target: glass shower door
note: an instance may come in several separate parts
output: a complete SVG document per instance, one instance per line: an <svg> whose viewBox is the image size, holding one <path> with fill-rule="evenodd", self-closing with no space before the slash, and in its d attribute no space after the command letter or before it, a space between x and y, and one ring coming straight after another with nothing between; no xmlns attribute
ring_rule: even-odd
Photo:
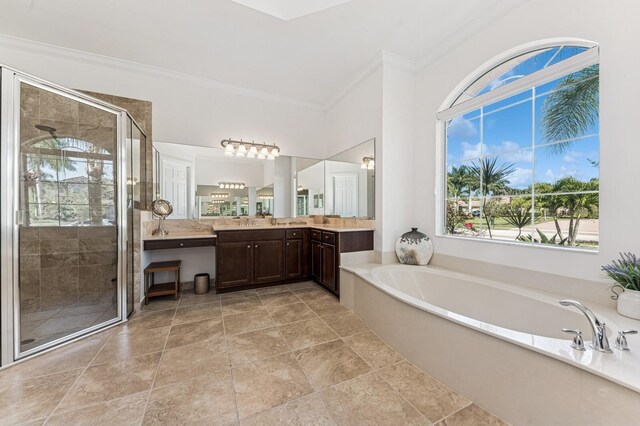
<svg viewBox="0 0 640 426"><path fill-rule="evenodd" d="M118 288L118 233L117 204L118 112L30 80L19 78L19 108L17 115L19 133L18 162L19 185L18 204L18 248L17 295L19 356L23 356L120 319L120 300Z"/></svg>

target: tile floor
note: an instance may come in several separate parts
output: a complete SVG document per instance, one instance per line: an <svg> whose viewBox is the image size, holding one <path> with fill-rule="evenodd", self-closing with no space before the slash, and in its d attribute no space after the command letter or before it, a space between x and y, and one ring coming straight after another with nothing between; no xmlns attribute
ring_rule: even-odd
<svg viewBox="0 0 640 426"><path fill-rule="evenodd" d="M22 351L26 351L33 348L84 329L91 326L99 324L117 317L117 311L113 303L107 304L102 304L70 307L30 313L25 313L21 315L21 329Z"/></svg>
<svg viewBox="0 0 640 426"><path fill-rule="evenodd" d="M336 298L311 282L220 295L209 294L198 296L186 289L177 302L172 299L156 299L127 323L0 372L0 424L59 425L83 424L100 425L210 424L230 425L501 425L505 423L427 375L405 360L367 328L356 315L340 304Z"/></svg>

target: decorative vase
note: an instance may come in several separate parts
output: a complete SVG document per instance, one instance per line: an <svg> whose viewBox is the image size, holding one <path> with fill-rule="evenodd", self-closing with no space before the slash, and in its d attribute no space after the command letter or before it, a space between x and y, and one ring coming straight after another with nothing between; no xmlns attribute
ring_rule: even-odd
<svg viewBox="0 0 640 426"><path fill-rule="evenodd" d="M617 298L617 310L620 315L634 319L640 320L640 291L625 289L623 293L619 294Z"/></svg>
<svg viewBox="0 0 640 426"><path fill-rule="evenodd" d="M433 245L429 237L418 231L418 228L411 228L411 232L404 233L397 241L395 246L396 254L401 264L422 265L427 265L429 262L433 254Z"/></svg>

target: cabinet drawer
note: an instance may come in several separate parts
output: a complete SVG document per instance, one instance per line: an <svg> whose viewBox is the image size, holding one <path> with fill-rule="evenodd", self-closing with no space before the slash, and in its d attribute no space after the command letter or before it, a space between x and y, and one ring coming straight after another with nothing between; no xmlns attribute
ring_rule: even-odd
<svg viewBox="0 0 640 426"><path fill-rule="evenodd" d="M311 232L311 238L314 240L316 240L321 241L322 240L321 236L322 232L318 230L312 229Z"/></svg>
<svg viewBox="0 0 640 426"><path fill-rule="evenodd" d="M167 249L186 248L216 246L216 240L215 236L210 238L184 239L154 240L150 240L144 241L144 250L154 250Z"/></svg>
<svg viewBox="0 0 640 426"><path fill-rule="evenodd" d="M289 239L298 239L302 238L302 235L303 233L301 229L288 229L290 230L286 230L286 238Z"/></svg>
<svg viewBox="0 0 640 426"><path fill-rule="evenodd" d="M218 242L231 242L254 241L260 241L284 239L284 230L279 229L267 230L259 230L250 228L246 230L240 230L218 231Z"/></svg>
<svg viewBox="0 0 640 426"><path fill-rule="evenodd" d="M336 242L336 234L332 232L328 232L324 231L322 233L322 241L325 243L331 244L335 244Z"/></svg>

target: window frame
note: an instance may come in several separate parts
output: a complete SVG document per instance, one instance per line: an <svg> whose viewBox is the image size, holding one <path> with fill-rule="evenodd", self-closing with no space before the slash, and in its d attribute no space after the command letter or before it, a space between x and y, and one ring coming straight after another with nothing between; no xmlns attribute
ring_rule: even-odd
<svg viewBox="0 0 640 426"><path fill-rule="evenodd" d="M543 41L529 43L509 50L486 62L456 86L454 90L450 92L436 114L436 161L435 198L437 206L435 217L435 224L436 236L451 239L469 241L485 242L510 246L527 247L595 254L599 253L600 246L594 249L584 248L577 246L558 246L547 244L528 244L523 242L469 237L449 234L446 231L447 188L447 121L489 104L508 98L532 87L541 85L596 64L600 63L599 43L580 39L550 39ZM586 47L587 50L569 58L471 99L455 104L460 95L464 92L480 78L488 72L504 63L524 54L538 50L561 46Z"/></svg>

